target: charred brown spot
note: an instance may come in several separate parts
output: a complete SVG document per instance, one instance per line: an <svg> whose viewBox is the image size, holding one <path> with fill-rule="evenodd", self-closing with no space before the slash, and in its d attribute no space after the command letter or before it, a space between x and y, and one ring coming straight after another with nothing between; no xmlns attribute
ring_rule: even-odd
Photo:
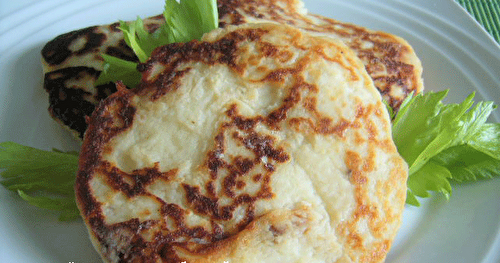
<svg viewBox="0 0 500 263"><path fill-rule="evenodd" d="M120 28L119 30L120 24L120 22L117 22L110 24L109 27L111 31L119 33L117 32L121 32Z"/></svg>
<svg viewBox="0 0 500 263"><path fill-rule="evenodd" d="M103 162L103 163L98 171L108 179L108 183L112 188L125 194L129 197L132 197L138 195L148 195L146 187L160 178L166 181L172 180L178 172L178 169L173 169L166 172L160 172L159 165L157 162L153 167L134 170L130 173L127 173L107 162Z"/></svg>
<svg viewBox="0 0 500 263"><path fill-rule="evenodd" d="M282 235L286 233L286 228L282 226L269 225L269 231L274 235L272 236L277 237Z"/></svg>
<svg viewBox="0 0 500 263"><path fill-rule="evenodd" d="M231 105L230 109L226 111L226 113L229 117L233 118L234 122L239 129L241 130L245 130L245 131L253 129L257 123L258 120L257 120L253 118L246 118L242 116L239 116L238 113L236 105L232 104L234 105Z"/></svg>
<svg viewBox="0 0 500 263"><path fill-rule="evenodd" d="M138 58L136 56L130 47L126 44L125 40L122 39L117 46L108 46L104 53L108 55L132 62L139 62Z"/></svg>
<svg viewBox="0 0 500 263"><path fill-rule="evenodd" d="M279 51L277 47L273 45L267 43L263 43L260 47L260 52L266 57L274 57L278 55L279 53Z"/></svg>
<svg viewBox="0 0 500 263"><path fill-rule="evenodd" d="M199 187L186 184L183 184L184 191L186 192L186 198L188 202L192 207L198 214L207 215L216 219L222 220L226 220L230 219L230 214L223 214L219 212L218 206L217 199L212 199L203 195Z"/></svg>
<svg viewBox="0 0 500 263"><path fill-rule="evenodd" d="M253 176L253 181L255 182L259 182L262 178L262 174L257 174Z"/></svg>
<svg viewBox="0 0 500 263"><path fill-rule="evenodd" d="M56 118L60 120L71 129L76 131L81 139L87 127L85 117L91 115L95 108L94 103L85 98L93 96L92 94L81 89L77 89L68 87L67 83L74 80L83 74L90 76L96 80L100 72L90 67L73 67L69 68L65 68L45 74L44 81L44 86L49 95L49 112ZM98 93L104 89L108 88L106 85L97 87Z"/></svg>
<svg viewBox="0 0 500 263"><path fill-rule="evenodd" d="M96 29L99 28L94 26L70 32L59 36L47 43L44 47L41 52L44 59L47 63L54 65L60 64L64 61L69 57L73 55L82 55L92 51L102 45L102 44L106 39L105 35L101 33L96 33ZM85 42L82 48L76 51L70 50L70 46L77 40L81 40Z"/></svg>
<svg viewBox="0 0 500 263"><path fill-rule="evenodd" d="M219 168L223 168L225 164L222 158L224 150L224 137L223 133L218 133L220 134L217 134L214 140L215 141L215 145L214 150L209 151L207 157L208 157L207 164L208 170L210 174L212 179L216 179L218 174Z"/></svg>
<svg viewBox="0 0 500 263"><path fill-rule="evenodd" d="M272 146L274 143L274 139L269 136L260 136L256 133L252 133L244 138L242 138L245 145L248 149L251 149L258 158L267 157L280 163L286 162L289 158L288 154L284 152L284 150L280 148L277 149Z"/></svg>
<svg viewBox="0 0 500 263"><path fill-rule="evenodd" d="M236 184L236 188L239 190L245 189L243 188L247 185L246 184L244 181L237 181Z"/></svg>

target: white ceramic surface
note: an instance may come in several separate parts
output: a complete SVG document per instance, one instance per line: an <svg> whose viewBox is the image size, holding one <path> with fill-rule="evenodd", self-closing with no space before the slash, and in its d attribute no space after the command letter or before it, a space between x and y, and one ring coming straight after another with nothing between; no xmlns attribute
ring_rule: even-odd
<svg viewBox="0 0 500 263"><path fill-rule="evenodd" d="M161 12L164 2L160 0L133 1L129 0L40 0L23 0L8 2L1 0L0 5L0 141L12 141L44 149L57 148L65 150L78 150L78 145L69 134L51 119L47 112L47 96L42 87L43 80L40 62L40 50L47 41L60 34L86 26L131 19L139 15L143 17ZM476 91L477 99L494 101L500 105L500 47L493 40L464 10L451 0L428 1L424 0L403 1L391 0L305 0L306 6L311 12L322 14L338 20L351 22L377 30L387 31L405 38L415 49L423 64L426 90L439 90L450 88L449 101L462 101L471 91ZM407 207L404 213L404 222L386 262L500 262L500 178L493 180L464 185L454 185L454 192L449 202L439 195L424 201L421 208ZM92 248L82 221L66 223L57 222L57 215L27 205L14 194L0 187L0 262L77 262L82 263L99 262L99 258ZM500 111L496 111L491 120L496 122L500 121Z"/></svg>

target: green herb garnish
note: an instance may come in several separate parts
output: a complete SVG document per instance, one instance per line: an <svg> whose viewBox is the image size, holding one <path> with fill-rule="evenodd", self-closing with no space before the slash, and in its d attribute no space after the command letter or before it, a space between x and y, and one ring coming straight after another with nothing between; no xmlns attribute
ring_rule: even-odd
<svg viewBox="0 0 500 263"><path fill-rule="evenodd" d="M74 189L75 177L78 167L78 157L77 153L71 152L65 153L57 150L47 151L37 149L25 146L12 142L4 142L0 144L0 169L4 169L0 174L3 179L0 183L8 189L17 192L21 198L33 205L42 208L53 210L60 211L59 221L67 221L75 219L79 217L79 212L75 202Z"/></svg>
<svg viewBox="0 0 500 263"><path fill-rule="evenodd" d="M443 104L442 100L447 96L448 90L439 92L430 92L408 97L402 105L393 122L393 138L399 152L408 164L409 168L407 203L418 207L419 203L416 197L430 197L429 191L442 192L447 199L451 195L452 189L450 181L464 182L477 180L479 178L489 178L500 175L500 123L486 123L489 116L496 107L492 102L478 102L474 107L474 93L470 95L461 104Z"/></svg>
<svg viewBox="0 0 500 263"><path fill-rule="evenodd" d="M151 34L144 27L143 19L139 18L135 21L131 22L120 21L120 28L123 32L125 41L134 52L141 63L148 59L155 48L172 43L185 42L201 38L203 34L209 32L218 27L218 17L217 4L216 0L181 0L178 2L175 0L166 0L163 14L166 22ZM106 84L110 82L122 81L128 87L133 88L141 81L141 74L136 70L138 63L132 62L104 54L102 56L105 61L104 68L97 81L96 85Z"/></svg>

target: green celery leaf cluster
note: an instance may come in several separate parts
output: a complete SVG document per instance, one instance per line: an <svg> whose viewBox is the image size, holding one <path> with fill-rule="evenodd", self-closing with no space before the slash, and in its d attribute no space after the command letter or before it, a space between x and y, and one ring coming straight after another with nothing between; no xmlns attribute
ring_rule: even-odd
<svg viewBox="0 0 500 263"><path fill-rule="evenodd" d="M416 197L430 197L429 191L442 192L448 199L452 191L450 181L454 180L459 182L472 181L482 178L490 178L500 175L500 123L487 123L487 119L496 106L491 102L479 102L474 105L474 93L470 94L461 104L443 104L442 100L447 96L448 90L438 92L430 92L408 97L403 103L393 122L393 138L399 152L409 165L407 203L412 205L419 206L419 202Z"/></svg>
<svg viewBox="0 0 500 263"><path fill-rule="evenodd" d="M164 13L165 23L158 29L151 33L145 29L143 20L138 17L136 21L128 22L120 21L120 28L124 34L124 38L129 47L132 49L141 63L145 62L150 56L155 48L172 43L187 42L196 39L200 39L204 33L210 32L218 27L218 21L217 0L181 0L178 2L175 0L166 0ZM104 68L97 81L96 85L106 84L112 82L120 81L128 87L133 88L141 81L141 75L137 70L138 63L131 62L104 54L101 54L105 62Z"/></svg>
<svg viewBox="0 0 500 263"><path fill-rule="evenodd" d="M25 146L12 142L4 142L0 144L0 170L1 184L8 189L18 193L20 197L32 205L42 208L59 211L60 215L59 220L63 221L67 221L75 219L79 217L79 211L76 205L74 191L74 186L78 164L78 154L74 152L62 152L57 150L47 151L37 149Z"/></svg>

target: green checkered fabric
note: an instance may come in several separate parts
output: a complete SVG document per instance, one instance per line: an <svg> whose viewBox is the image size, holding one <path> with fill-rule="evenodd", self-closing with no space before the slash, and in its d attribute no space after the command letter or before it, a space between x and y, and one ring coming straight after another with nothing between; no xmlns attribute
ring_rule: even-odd
<svg viewBox="0 0 500 263"><path fill-rule="evenodd" d="M467 10L493 37L500 44L500 0L454 0L457 2Z"/></svg>

